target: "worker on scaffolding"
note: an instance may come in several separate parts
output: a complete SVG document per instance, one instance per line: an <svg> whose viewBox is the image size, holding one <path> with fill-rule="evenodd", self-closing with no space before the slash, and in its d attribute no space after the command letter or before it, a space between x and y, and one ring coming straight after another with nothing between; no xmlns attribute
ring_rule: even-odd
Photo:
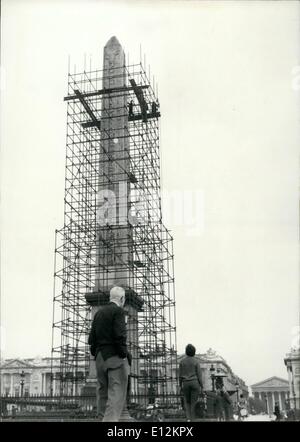
<svg viewBox="0 0 300 442"><path fill-rule="evenodd" d="M153 100L151 107L152 116L154 117L157 116L159 105L159 104L158 100L154 101Z"/></svg>
<svg viewBox="0 0 300 442"><path fill-rule="evenodd" d="M129 116L132 117L134 115L133 110L134 103L132 99L131 102L130 100L128 107L129 105Z"/></svg>

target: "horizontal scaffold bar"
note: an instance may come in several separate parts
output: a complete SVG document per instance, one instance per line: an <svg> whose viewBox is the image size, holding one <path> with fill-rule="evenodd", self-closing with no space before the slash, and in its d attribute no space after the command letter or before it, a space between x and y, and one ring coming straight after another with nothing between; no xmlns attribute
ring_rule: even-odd
<svg viewBox="0 0 300 442"><path fill-rule="evenodd" d="M117 92L134 90L134 88L132 87L119 87L117 88L106 88L99 90L91 92L81 94L83 98L89 97L106 94L109 94ZM78 95L74 94L76 95L69 95L65 97L64 96L64 101L74 100L79 98ZM145 89L149 88L149 85L143 85L139 86L136 86L141 89Z"/></svg>

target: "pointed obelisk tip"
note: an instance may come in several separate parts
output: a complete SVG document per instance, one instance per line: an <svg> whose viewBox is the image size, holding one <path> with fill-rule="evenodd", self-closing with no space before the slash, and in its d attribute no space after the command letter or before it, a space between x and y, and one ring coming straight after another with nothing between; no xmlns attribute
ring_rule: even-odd
<svg viewBox="0 0 300 442"><path fill-rule="evenodd" d="M118 40L115 36L112 36L108 41L105 46L107 47L108 46L121 46L120 42Z"/></svg>

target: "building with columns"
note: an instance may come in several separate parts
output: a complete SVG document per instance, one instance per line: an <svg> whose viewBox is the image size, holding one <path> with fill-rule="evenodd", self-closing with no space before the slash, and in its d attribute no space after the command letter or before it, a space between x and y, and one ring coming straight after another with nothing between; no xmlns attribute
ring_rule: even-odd
<svg viewBox="0 0 300 442"><path fill-rule="evenodd" d="M274 376L267 379L252 385L251 386L252 393L255 398L259 399L265 403L266 410L269 415L272 415L274 411L275 403L278 402L281 411L287 410L289 401L289 383L287 380Z"/></svg>
<svg viewBox="0 0 300 442"><path fill-rule="evenodd" d="M288 376L290 403L291 408L300 410L300 348L293 348L286 356L284 362L287 368Z"/></svg>
<svg viewBox="0 0 300 442"><path fill-rule="evenodd" d="M14 396L47 395L51 394L51 357L45 357L41 358L18 359L7 359L1 362L0 368L1 372L1 395L6 396ZM54 358L53 363L53 373L59 373L60 367L60 362L59 358ZM54 375L52 394L59 394L59 386ZM84 375L84 371L82 371L82 376Z"/></svg>

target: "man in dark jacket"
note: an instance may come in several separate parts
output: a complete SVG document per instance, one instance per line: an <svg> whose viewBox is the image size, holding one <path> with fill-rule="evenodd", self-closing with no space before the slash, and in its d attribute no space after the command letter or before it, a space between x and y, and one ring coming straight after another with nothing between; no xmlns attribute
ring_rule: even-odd
<svg viewBox="0 0 300 442"><path fill-rule="evenodd" d="M223 385L221 389L221 394L222 402L224 413L225 421L229 421L231 418L232 401L230 398L230 396Z"/></svg>
<svg viewBox="0 0 300 442"><path fill-rule="evenodd" d="M280 408L279 409L279 404L277 401L275 404L274 410L274 414L276 417L276 421L280 421L281 417Z"/></svg>
<svg viewBox="0 0 300 442"><path fill-rule="evenodd" d="M125 405L129 371L129 367L127 357L127 348L126 341L127 335L126 331L125 314L123 309L125 301L125 289L115 286L110 291L110 302L99 309L94 318L91 329L88 342L91 347L91 352L94 357L95 355L97 376L99 387L98 393L99 397L99 407L98 411L104 422L118 422Z"/></svg>

